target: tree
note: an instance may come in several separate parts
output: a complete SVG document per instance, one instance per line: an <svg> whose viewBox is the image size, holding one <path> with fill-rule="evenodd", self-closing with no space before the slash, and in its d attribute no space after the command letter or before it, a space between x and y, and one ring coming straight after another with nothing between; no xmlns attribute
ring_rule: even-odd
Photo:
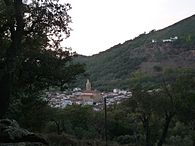
<svg viewBox="0 0 195 146"><path fill-rule="evenodd" d="M181 116L182 111L187 114L187 111L193 111L194 99L194 78L195 74L193 70L189 69L177 69L175 70L169 70L162 74L160 83L154 83L157 87L151 87L145 86L147 83L142 84L144 80L147 81L149 80L142 79L138 76L134 76L133 81L137 80L137 84L133 90L133 97L131 98L129 103L131 108L131 112L135 114L138 119L139 119L143 126L145 138L145 145L148 146L154 145L155 143L159 146L162 146L166 141L167 136L170 129L171 122L175 122L172 120L178 116ZM157 122L159 126L163 128L153 130L152 125L156 125ZM188 113L191 118L193 112ZM182 118L186 119L186 115Z"/></svg>
<svg viewBox="0 0 195 146"><path fill-rule="evenodd" d="M57 0L33 0L29 2L20 0L1 0L0 2L2 8L0 12L0 43L1 54L0 67L0 91L1 95L0 102L0 118L4 117L7 110L9 106L10 98L12 94L15 82L17 77L17 73L21 66L25 67L24 62L36 62L38 67L39 60L31 60L32 57L26 56L26 52L31 53L32 50L40 54L46 52L51 55L53 53L54 58L62 59L68 61L71 55L66 51L61 51L64 49L60 47L60 42L62 41L64 36L67 37L70 35L70 30L69 23L71 22L71 18L67 13L71 8L70 4L64 4L66 5L59 4Z"/></svg>
<svg viewBox="0 0 195 146"><path fill-rule="evenodd" d="M191 108L193 108L194 104L194 100L195 94L194 90L195 86L195 79L194 81L195 74L194 69L188 68L178 68L180 69L172 70L171 69L167 70L164 74L164 78L162 80L162 94L167 97L168 101L166 101L165 106L160 108L163 108L165 112L164 111L165 121L163 131L158 143L158 146L162 146L165 141L169 127L170 123L174 117L181 115L182 111L185 111L187 106L189 111L190 117L193 115L190 111L192 111ZM185 116L185 120L187 118L186 114Z"/></svg>
<svg viewBox="0 0 195 146"><path fill-rule="evenodd" d="M171 70L168 71L169 78L172 78L172 80L174 75L174 82L173 80L171 85L175 88L171 88L173 94L180 100L179 105L177 101L176 104L177 104L176 115L179 121L182 122L192 130L191 137L193 137L193 145L195 145L195 140L194 136L195 130L195 119L194 121L195 109L194 107L195 103L195 73L194 69L186 68L183 69Z"/></svg>

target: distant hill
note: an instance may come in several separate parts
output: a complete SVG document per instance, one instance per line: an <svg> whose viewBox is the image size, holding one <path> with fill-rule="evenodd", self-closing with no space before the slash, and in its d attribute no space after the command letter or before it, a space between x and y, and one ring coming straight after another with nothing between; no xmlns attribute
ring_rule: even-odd
<svg viewBox="0 0 195 146"><path fill-rule="evenodd" d="M141 34L137 37L135 39L126 41L125 43L116 45L105 51L95 55L87 57L85 56L80 56L74 60L86 64L86 75L82 77L79 77L78 82L76 82L76 86L84 87L86 78L90 78L92 82L93 88L100 90L110 90L114 88L129 88L129 79L131 74L138 71L145 73L143 74L153 75L166 69L167 68L190 67L195 68L195 15L192 16L174 24L161 30L153 30L147 34Z"/></svg>

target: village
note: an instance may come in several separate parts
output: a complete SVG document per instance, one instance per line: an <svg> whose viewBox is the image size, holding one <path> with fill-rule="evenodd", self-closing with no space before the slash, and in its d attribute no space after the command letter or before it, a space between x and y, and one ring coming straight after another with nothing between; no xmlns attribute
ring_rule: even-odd
<svg viewBox="0 0 195 146"><path fill-rule="evenodd" d="M46 99L51 107L60 108L64 108L68 106L75 105L83 105L81 106L88 105L93 106L93 109L97 111L102 110L104 106L105 97L106 99L106 105L109 106L110 106L121 103L123 101L131 97L132 95L133 94L129 91L118 89L113 89L113 91L111 92L100 92L96 90L92 90L90 81L88 79L86 83L86 88L85 90L81 90L81 88L75 88L71 91L54 91L46 92L47 99L46 97Z"/></svg>

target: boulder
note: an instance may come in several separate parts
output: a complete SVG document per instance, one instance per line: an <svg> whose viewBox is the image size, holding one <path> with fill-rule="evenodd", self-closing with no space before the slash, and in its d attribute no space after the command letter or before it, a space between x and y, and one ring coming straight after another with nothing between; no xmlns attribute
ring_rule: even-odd
<svg viewBox="0 0 195 146"><path fill-rule="evenodd" d="M41 143L45 145L48 145L48 142L40 135L30 132L27 130L20 127L18 123L14 120L6 119L1 119L0 122L0 143L17 143L24 142L37 143Z"/></svg>

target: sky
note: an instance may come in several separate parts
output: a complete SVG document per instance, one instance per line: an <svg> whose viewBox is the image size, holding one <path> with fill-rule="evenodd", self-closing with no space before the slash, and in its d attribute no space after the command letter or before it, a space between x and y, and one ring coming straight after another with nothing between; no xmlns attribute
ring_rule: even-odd
<svg viewBox="0 0 195 146"><path fill-rule="evenodd" d="M70 25L73 30L69 38L65 39L62 44L64 47L68 47L72 48L72 51L75 51L79 54L85 55L89 56L106 50L113 46L126 41L134 38L140 34L146 32L146 33L154 29L158 30L164 28L192 15L195 14L195 0L60 0L61 3L69 2L73 8L69 12L73 22Z"/></svg>

